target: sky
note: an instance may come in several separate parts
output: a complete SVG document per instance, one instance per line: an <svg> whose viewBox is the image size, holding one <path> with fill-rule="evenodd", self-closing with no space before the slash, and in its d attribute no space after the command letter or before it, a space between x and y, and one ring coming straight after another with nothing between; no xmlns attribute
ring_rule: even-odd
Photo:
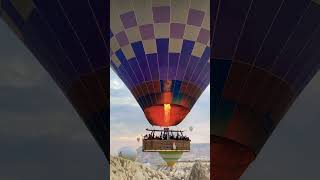
<svg viewBox="0 0 320 180"><path fill-rule="evenodd" d="M145 117L143 112L131 93L114 71L110 69L110 118L111 150L111 154L117 154L118 150L122 147L127 146L134 148L141 146L141 141L139 144L136 139L136 138L147 133L144 129L153 127L149 123ZM210 143L210 87L208 86L187 116L177 127L172 127L175 129L186 130L186 134L190 137L193 143ZM188 129L191 125L194 129L191 133Z"/></svg>
<svg viewBox="0 0 320 180"><path fill-rule="evenodd" d="M0 180L7 180L66 180L75 179L79 180L98 179L107 179L107 163L102 152L75 111L59 89L37 61L1 20L0 22ZM284 179L297 180L305 179L312 180L320 179L319 169L320 153L319 129L320 125L320 73L318 73L296 101L268 141L255 161L240 180L280 180ZM142 125L146 122L140 109L132 103L127 103L133 101L118 81L113 81L112 87L114 95L111 100L115 106L128 107L120 110L127 113L138 113L136 120ZM195 130L203 128L203 124L205 117L194 119L193 116L202 117L197 112L196 108L201 108L202 104L207 104L208 99L204 98L208 93L208 89L185 121L187 127L197 120ZM114 115L112 121L115 126L124 127L120 122L132 120L119 115L120 111L113 111ZM130 127L132 135L136 135L141 129L140 125ZM206 141L200 131L193 136L195 140ZM130 98L122 100L125 96Z"/></svg>

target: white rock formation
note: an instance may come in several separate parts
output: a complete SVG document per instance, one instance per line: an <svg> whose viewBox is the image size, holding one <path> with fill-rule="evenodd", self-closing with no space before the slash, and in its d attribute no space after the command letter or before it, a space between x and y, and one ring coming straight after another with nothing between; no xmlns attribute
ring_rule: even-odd
<svg viewBox="0 0 320 180"><path fill-rule="evenodd" d="M208 175L209 178L210 174L210 171L209 173L210 167L210 163L208 162L200 162L200 161L195 163L193 162L185 162L177 163L174 167L158 166L160 167L156 168L157 170L162 172L170 178L170 180L203 180L200 178L205 178L203 179L206 180L206 176L202 176L204 173ZM203 172L197 173L196 171L205 171ZM189 174L193 171L194 171L192 175ZM200 167L199 165L200 163Z"/></svg>
<svg viewBox="0 0 320 180"><path fill-rule="evenodd" d="M195 162L187 179L190 180L209 180L210 178L210 168L209 166L205 166L205 165L198 161L196 162Z"/></svg>
<svg viewBox="0 0 320 180"><path fill-rule="evenodd" d="M169 167L161 165L142 164L138 162L131 161L120 157L111 157L110 166L110 176L111 180L209 180L210 174L210 162L203 162L199 161L193 162L182 162L178 163L173 167Z"/></svg>
<svg viewBox="0 0 320 180"><path fill-rule="evenodd" d="M110 179L113 180L170 180L165 174L159 171L157 171L148 167L146 167L139 163L124 159L120 157L111 157L110 162Z"/></svg>

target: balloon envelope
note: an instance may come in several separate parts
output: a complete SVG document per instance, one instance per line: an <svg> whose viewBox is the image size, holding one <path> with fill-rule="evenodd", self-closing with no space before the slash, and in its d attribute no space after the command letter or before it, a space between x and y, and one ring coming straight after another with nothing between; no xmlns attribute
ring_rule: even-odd
<svg viewBox="0 0 320 180"><path fill-rule="evenodd" d="M166 162L167 166L170 166L171 167L175 165L178 160L179 159L180 159L183 153L184 152L174 151L169 151L171 152L167 151L169 152L159 152L160 155L165 162Z"/></svg>
<svg viewBox="0 0 320 180"><path fill-rule="evenodd" d="M212 75L211 94L212 98L211 105L211 160L213 179L239 179L242 173L255 158L274 129L299 94L319 69L320 55L319 47L320 43L320 8L319 1L290 1L284 3L280 0L266 1L237 0L225 1L212 0L211 5L213 14L211 18L214 29L212 37L211 68Z"/></svg>
<svg viewBox="0 0 320 180"><path fill-rule="evenodd" d="M171 1L145 0L110 0L111 9L110 18L111 33L110 37L111 59L111 64L113 69L118 75L130 90L143 110L150 124L160 126L173 126L179 124L189 112L205 88L208 86L210 78L210 68L209 63L210 49L209 45L210 33L210 21L209 0L197 0L183 1L175 0ZM170 104L170 116L166 121L164 104Z"/></svg>
<svg viewBox="0 0 320 180"><path fill-rule="evenodd" d="M75 108L97 141L107 158L109 158L109 118L107 115L107 75L109 72L109 49L106 43L109 37L108 24L109 17L107 1L101 0L93 0L66 1L58 0L52 1L30 0L19 1L13 0L0 0L0 16L4 20L23 42L52 77Z"/></svg>

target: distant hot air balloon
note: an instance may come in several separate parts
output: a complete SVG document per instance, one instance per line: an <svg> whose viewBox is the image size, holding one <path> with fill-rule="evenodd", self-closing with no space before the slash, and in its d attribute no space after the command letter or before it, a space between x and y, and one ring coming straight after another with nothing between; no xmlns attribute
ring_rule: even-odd
<svg viewBox="0 0 320 180"><path fill-rule="evenodd" d="M154 126L167 127L175 126L182 122L206 87L208 86L210 79L210 63L209 65L210 49L209 43L210 35L210 0L110 0L110 25L111 33L110 37L111 59L111 65L113 69L122 80L131 92L144 112L146 117L150 124ZM178 145L176 150L171 149L169 154L161 151L160 155L165 159L171 158L167 165L173 165L176 160L182 155Z"/></svg>
<svg viewBox="0 0 320 180"><path fill-rule="evenodd" d="M140 142L140 137L137 137L137 142Z"/></svg>
<svg viewBox="0 0 320 180"><path fill-rule="evenodd" d="M134 148L126 146L121 148L120 148L118 152L118 156L123 158L126 159L133 161L135 161L137 156L137 152Z"/></svg>
<svg viewBox="0 0 320 180"><path fill-rule="evenodd" d="M194 128L192 127L194 126L190 126L189 129L190 132L192 132Z"/></svg>
<svg viewBox="0 0 320 180"><path fill-rule="evenodd" d="M52 1L32 0L0 0L0 16L9 26L34 55L55 81L72 104L87 126L103 151L107 159L109 159L109 118L107 112L107 98L110 96L105 93L108 91L107 81L107 75L109 72L109 45L107 42L109 38L109 20L108 1L102 0L80 0L74 1L56 0Z"/></svg>
<svg viewBox="0 0 320 180"><path fill-rule="evenodd" d="M161 152L159 153L163 160L166 162L167 166L171 167L175 165L176 163L181 157L183 153L184 152L172 151L170 152Z"/></svg>
<svg viewBox="0 0 320 180"><path fill-rule="evenodd" d="M212 76L211 91L213 98L211 105L211 168L211 177L216 180L237 180L257 155L281 119L299 94L318 70L320 61L320 5L318 0L283 1L282 0L262 1L240 0L211 0L212 24L214 28L212 35L211 68Z"/></svg>

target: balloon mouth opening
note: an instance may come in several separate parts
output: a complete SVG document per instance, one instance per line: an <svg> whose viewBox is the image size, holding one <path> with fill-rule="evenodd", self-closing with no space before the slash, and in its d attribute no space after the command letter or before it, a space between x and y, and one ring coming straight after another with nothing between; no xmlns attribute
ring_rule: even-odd
<svg viewBox="0 0 320 180"><path fill-rule="evenodd" d="M152 125L164 127L168 127L178 125L186 116L189 113L190 109L180 105L172 104L157 104L159 105L155 105L147 107L144 110L145 115L150 124Z"/></svg>

